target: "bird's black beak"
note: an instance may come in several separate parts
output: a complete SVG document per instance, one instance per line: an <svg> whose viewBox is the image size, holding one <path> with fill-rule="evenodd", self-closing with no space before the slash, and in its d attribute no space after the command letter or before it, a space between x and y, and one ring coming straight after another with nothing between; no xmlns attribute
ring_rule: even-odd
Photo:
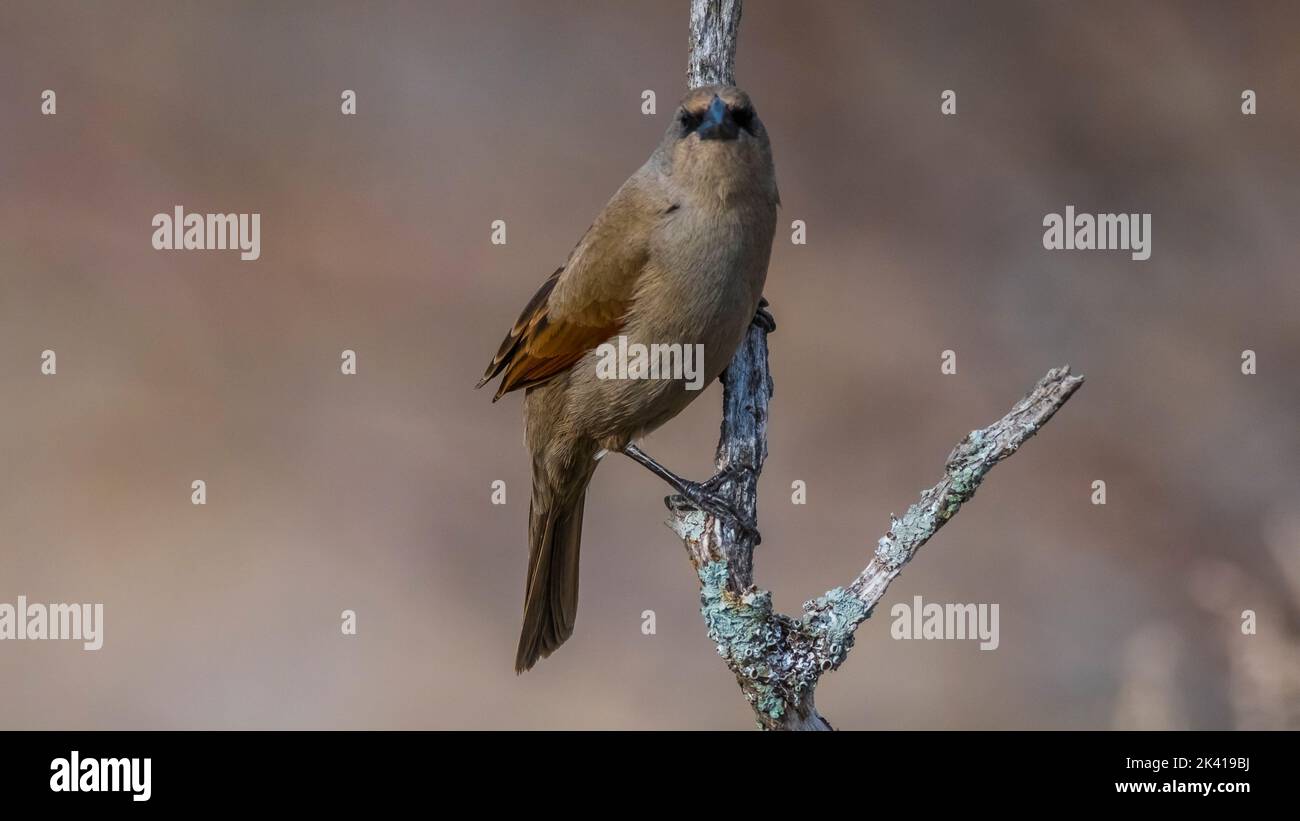
<svg viewBox="0 0 1300 821"><path fill-rule="evenodd" d="M700 140L733 140L737 138L739 132L739 128L729 108L716 94L715 94L697 130Z"/></svg>

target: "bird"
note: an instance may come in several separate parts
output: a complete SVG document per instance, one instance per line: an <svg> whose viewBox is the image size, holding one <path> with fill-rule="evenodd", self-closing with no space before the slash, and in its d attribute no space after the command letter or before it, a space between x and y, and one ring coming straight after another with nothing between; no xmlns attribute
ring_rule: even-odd
<svg viewBox="0 0 1300 821"><path fill-rule="evenodd" d="M560 267L543 282L508 332L477 388L501 375L493 403L511 391L524 390L525 442L530 454L532 482L528 530L529 552L523 619L515 663L516 674L529 670L573 635L578 598L580 545L586 491L602 456L622 452L661 477L690 503L757 536L755 524L738 514L706 484L683 479L651 458L636 443L677 415L723 371L754 322L772 331L775 325L763 295L780 200L768 134L747 93L729 84L695 87L683 97L661 141L646 162L621 185ZM691 391L683 378L604 378L596 369L598 348L621 336L630 343L701 345L704 384Z"/></svg>

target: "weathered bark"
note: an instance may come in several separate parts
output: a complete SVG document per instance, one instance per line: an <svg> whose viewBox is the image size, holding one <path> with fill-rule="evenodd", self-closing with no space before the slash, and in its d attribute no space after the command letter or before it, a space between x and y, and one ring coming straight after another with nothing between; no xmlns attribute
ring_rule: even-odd
<svg viewBox="0 0 1300 821"><path fill-rule="evenodd" d="M1083 377L1070 374L1068 366L1050 371L1006 416L984 429L973 431L956 446L947 460L944 477L890 526L863 572L846 588L836 588L804 604L804 614L797 619L773 611L770 593L753 585L753 539L741 530L693 508L679 497L670 497L671 526L683 540L701 585L701 608L709 634L754 711L760 728L793 730L828 730L832 727L816 710L813 693L820 676L839 667L853 644L854 631L870 615L892 581L920 547L970 499L988 471L1037 432L1083 383ZM757 521L757 481L767 454L766 429L773 384L768 369L766 331L754 324L723 375L723 415L713 485L741 514ZM690 87L715 83L734 84L734 60L742 0L691 0L691 48L688 75Z"/></svg>
<svg viewBox="0 0 1300 821"><path fill-rule="evenodd" d="M743 0L692 0L690 12L690 30L688 74L688 88L694 88L700 86L718 84L735 85L734 62Z"/></svg>

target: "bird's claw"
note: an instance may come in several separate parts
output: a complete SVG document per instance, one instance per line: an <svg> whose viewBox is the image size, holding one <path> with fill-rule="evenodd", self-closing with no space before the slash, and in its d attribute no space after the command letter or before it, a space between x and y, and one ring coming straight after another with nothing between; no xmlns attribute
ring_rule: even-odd
<svg viewBox="0 0 1300 821"><path fill-rule="evenodd" d="M685 493L665 497L665 504L668 509L676 513L698 510L710 514L736 529L742 536L750 541L756 546L761 543L761 535L758 530L756 521L736 512L729 502L707 489L708 482L703 484L691 482L687 486ZM712 478L717 480L721 474Z"/></svg>
<svg viewBox="0 0 1300 821"><path fill-rule="evenodd" d="M734 466L728 466L704 482L700 485L702 490L709 495L716 496L720 494L726 484L733 481L737 481L741 478L742 470Z"/></svg>

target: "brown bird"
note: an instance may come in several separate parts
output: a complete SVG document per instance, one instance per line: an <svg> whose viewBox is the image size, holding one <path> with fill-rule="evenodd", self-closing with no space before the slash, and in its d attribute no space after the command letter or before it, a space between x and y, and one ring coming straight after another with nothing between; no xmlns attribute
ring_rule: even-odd
<svg viewBox="0 0 1300 821"><path fill-rule="evenodd" d="M761 295L769 261L779 200L768 136L746 93L731 86L708 86L687 93L655 153L618 190L560 268L542 284L509 332L478 386L503 373L494 401L512 390L525 389L526 443L532 455L529 556L523 623L515 667L521 673L552 652L573 633L578 596L579 554L585 493L600 458L607 452L622 452L655 472L691 503L752 532L754 527L702 484L679 478L636 447L635 443L679 413L701 392L684 378L611 378L597 371L598 347L622 335L629 345L702 345L704 386L722 373L753 321L772 326Z"/></svg>

